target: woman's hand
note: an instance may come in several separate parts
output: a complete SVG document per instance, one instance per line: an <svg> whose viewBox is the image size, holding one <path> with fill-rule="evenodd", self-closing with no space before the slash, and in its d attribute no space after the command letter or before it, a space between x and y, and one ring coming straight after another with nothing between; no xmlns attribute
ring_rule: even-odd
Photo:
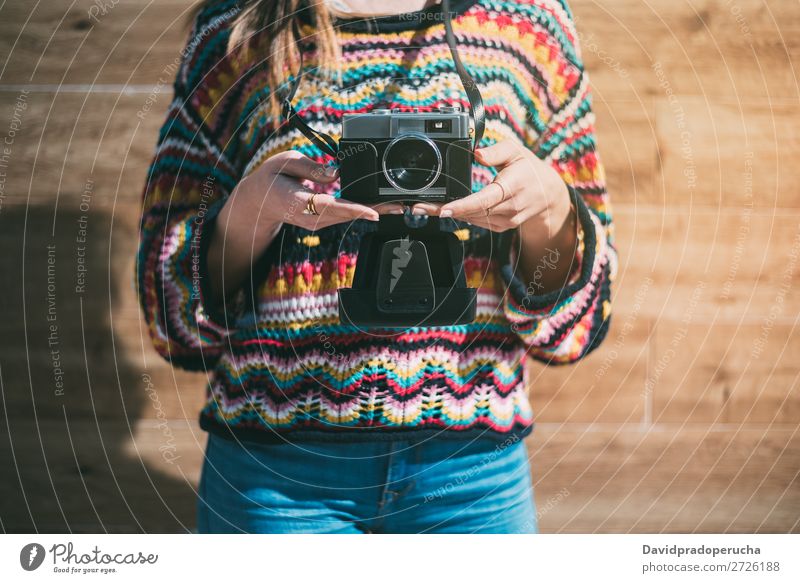
<svg viewBox="0 0 800 583"><path fill-rule="evenodd" d="M558 232L570 213L570 202L566 185L553 167L538 158L521 143L513 139L506 139L491 146L475 150L476 161L486 166L496 167L499 171L493 182L474 194L443 205L420 203L413 205L414 214L430 214L462 220L496 232L500 232L519 227L540 233L543 242L550 237L545 234Z"/></svg>
<svg viewBox="0 0 800 583"><path fill-rule="evenodd" d="M283 222L311 230L318 230L332 225L357 219L378 220L379 214L402 210L402 206L398 204L372 207L355 203L326 194L315 194L314 205L318 215L310 215L303 212L311 195L319 190L318 185L328 185L338 178L336 167L320 164L296 151L292 150L270 157L257 169L240 182L226 205L239 218L257 216L259 225L273 227Z"/></svg>
<svg viewBox="0 0 800 583"><path fill-rule="evenodd" d="M284 222L311 230L315 230L360 218L377 221L380 213L402 213L403 207L399 204L383 204L372 207L337 198L329 194L315 194L321 185L329 185L338 178L335 168L317 163L297 151L288 151L270 157L237 185L220 212L208 251L207 264L213 298L220 298L238 288L251 268L252 263L271 243ZM313 195L317 215L304 214L309 198Z"/></svg>
<svg viewBox="0 0 800 583"><path fill-rule="evenodd" d="M520 266L522 275L529 282L535 282L535 288L544 293L564 286L574 265L577 240L576 226L577 218L571 209L571 202L566 184L552 166L541 160L521 143L513 139L507 139L475 151L476 161L486 166L496 167L498 171L494 181L476 193L444 205L420 203L414 205L412 213L455 218L498 233L519 227L520 241Z"/></svg>

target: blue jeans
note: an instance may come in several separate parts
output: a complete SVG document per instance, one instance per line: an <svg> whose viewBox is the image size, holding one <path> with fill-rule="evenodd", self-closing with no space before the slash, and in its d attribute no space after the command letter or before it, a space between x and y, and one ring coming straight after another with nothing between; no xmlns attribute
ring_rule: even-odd
<svg viewBox="0 0 800 583"><path fill-rule="evenodd" d="M501 442L478 438L357 443L329 442L264 444L230 440L210 433L198 491L198 533L537 533L538 529L527 452L523 441L514 437Z"/></svg>

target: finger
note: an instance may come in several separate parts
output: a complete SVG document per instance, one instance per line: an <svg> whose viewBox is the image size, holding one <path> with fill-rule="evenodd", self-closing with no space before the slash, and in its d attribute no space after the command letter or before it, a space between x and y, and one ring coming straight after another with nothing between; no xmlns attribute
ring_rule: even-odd
<svg viewBox="0 0 800 583"><path fill-rule="evenodd" d="M313 231L317 231L334 225L353 222L354 217L340 216L327 212L323 215L311 215L302 213L298 213L292 217L291 223L306 229Z"/></svg>
<svg viewBox="0 0 800 583"><path fill-rule="evenodd" d="M385 202L371 205L367 205L374 209L380 214L403 214L405 211L405 207L403 204L395 202Z"/></svg>
<svg viewBox="0 0 800 583"><path fill-rule="evenodd" d="M375 221L379 220L379 213L371 207L335 197L327 194L317 194L314 198L314 206L320 216L327 214L333 215L337 217L352 219L362 218ZM307 202L310 195L303 199Z"/></svg>
<svg viewBox="0 0 800 583"><path fill-rule="evenodd" d="M476 161L486 166L505 166L522 157L524 145L512 138L507 138L492 145L475 150Z"/></svg>
<svg viewBox="0 0 800 583"><path fill-rule="evenodd" d="M325 164L321 164L295 150L291 150L276 155L270 158L269 162L276 173L313 181L319 183L329 183L335 181L338 176L338 172L335 166Z"/></svg>
<svg viewBox="0 0 800 583"><path fill-rule="evenodd" d="M490 216L507 217L517 215L532 216L538 212L539 204L524 204L530 201L522 201L519 195L514 197L506 197L506 199L490 207ZM466 220L474 216L486 216L486 209L482 209L469 214L459 215Z"/></svg>
<svg viewBox="0 0 800 583"><path fill-rule="evenodd" d="M486 209L492 207L502 201L504 196L503 188L499 184L492 182L481 190L464 198L450 202L443 206L439 212L439 217L454 217L465 216L482 212L485 214ZM506 194L511 197L511 192Z"/></svg>
<svg viewBox="0 0 800 583"><path fill-rule="evenodd" d="M501 209L501 204L496 207L493 207L488 215L485 212L469 216L459 217L459 220L475 224L480 223L487 223L491 225L492 230L501 231L516 228L520 226L529 218L527 212L518 212L510 208L505 209Z"/></svg>
<svg viewBox="0 0 800 583"><path fill-rule="evenodd" d="M507 226L504 221L499 220L495 217L491 215L488 217L485 216L481 217L475 217L465 221L472 225L495 232L503 232L509 230L510 227Z"/></svg>
<svg viewBox="0 0 800 583"><path fill-rule="evenodd" d="M442 206L441 204L429 203L417 203L412 206L412 214L417 215L426 215L437 216L439 213Z"/></svg>
<svg viewBox="0 0 800 583"><path fill-rule="evenodd" d="M297 223L298 226L313 231L317 231L337 224L349 222L349 219L345 219L340 217L336 217L332 215L326 217L309 215L301 215L302 217Z"/></svg>
<svg viewBox="0 0 800 583"><path fill-rule="evenodd" d="M349 223L356 219L363 219L366 217L360 216L337 215L330 212L326 212L323 214L315 215L299 214L295 219L297 225L307 229L316 231L337 224Z"/></svg>

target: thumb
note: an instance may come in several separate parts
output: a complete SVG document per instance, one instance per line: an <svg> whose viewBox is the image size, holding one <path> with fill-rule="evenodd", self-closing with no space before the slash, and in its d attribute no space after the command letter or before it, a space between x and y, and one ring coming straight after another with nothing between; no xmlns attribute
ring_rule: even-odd
<svg viewBox="0 0 800 583"><path fill-rule="evenodd" d="M511 139L505 139L489 146L474 150L478 162L487 166L496 166L503 167L514 161L522 155L521 149L523 146L515 140Z"/></svg>

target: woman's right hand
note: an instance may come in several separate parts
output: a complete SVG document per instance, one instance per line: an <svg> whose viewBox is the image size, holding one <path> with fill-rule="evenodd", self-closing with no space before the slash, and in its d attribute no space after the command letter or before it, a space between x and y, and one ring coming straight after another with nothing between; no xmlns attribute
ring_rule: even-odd
<svg viewBox="0 0 800 583"><path fill-rule="evenodd" d="M339 178L335 168L318 163L297 151L291 150L271 156L238 184L219 213L207 256L207 267L214 299L227 295L241 284L251 267L252 263L270 244L284 223L295 225L312 231L357 219L378 220L380 214L399 214L403 212L402 205L395 203L368 206L337 198L329 194L315 194L314 205L318 215L310 215L303 212L311 195L319 190L318 185L327 185Z"/></svg>
<svg viewBox="0 0 800 583"><path fill-rule="evenodd" d="M296 151L292 150L271 157L237 186L234 195L245 199L243 213L258 215L261 224L287 223L311 230L315 230L356 219L378 220L379 213L387 213L399 209L402 213L402 205L396 204L373 207L337 198L329 194L316 194L313 201L318 215L308 215L303 212L311 195L320 190L314 185L328 185L338 178L336 167L320 164Z"/></svg>

